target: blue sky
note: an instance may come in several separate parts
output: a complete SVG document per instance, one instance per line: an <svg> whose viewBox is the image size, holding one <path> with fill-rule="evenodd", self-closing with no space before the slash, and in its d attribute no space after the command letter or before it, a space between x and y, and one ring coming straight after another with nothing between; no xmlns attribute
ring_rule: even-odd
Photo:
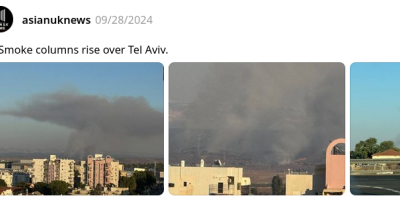
<svg viewBox="0 0 400 200"><path fill-rule="evenodd" d="M136 97L141 96L145 97L153 108L163 112L164 103L163 66L159 63L0 63L0 108L4 108L14 104L17 101L23 100L29 97L33 94L42 93L50 93L65 88L76 88L83 94L98 95L104 97L127 96L132 96Z"/></svg>
<svg viewBox="0 0 400 200"><path fill-rule="evenodd" d="M350 69L351 83L350 88L351 98L350 102L351 116L351 149L354 149L355 144L370 137L376 137L380 143L385 140L393 140L399 146L398 136L400 133L400 63L353 63Z"/></svg>

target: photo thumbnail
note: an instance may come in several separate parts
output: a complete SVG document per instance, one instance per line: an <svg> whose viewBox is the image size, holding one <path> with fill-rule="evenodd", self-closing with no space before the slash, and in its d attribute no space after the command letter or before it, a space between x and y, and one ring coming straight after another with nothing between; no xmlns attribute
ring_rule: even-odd
<svg viewBox="0 0 400 200"><path fill-rule="evenodd" d="M169 192L173 195L340 195L344 193L345 183L345 69L342 63L172 63L169 70Z"/></svg>
<svg viewBox="0 0 400 200"><path fill-rule="evenodd" d="M0 192L6 195L159 195L163 193L164 165L164 96L163 65L159 63L0 63Z"/></svg>
<svg viewBox="0 0 400 200"><path fill-rule="evenodd" d="M350 68L351 85L350 96L351 107L350 110L350 134L351 138L350 149L350 190L353 195L400 195L400 125L399 121L400 117L400 81L399 77L400 69L400 63L353 63Z"/></svg>

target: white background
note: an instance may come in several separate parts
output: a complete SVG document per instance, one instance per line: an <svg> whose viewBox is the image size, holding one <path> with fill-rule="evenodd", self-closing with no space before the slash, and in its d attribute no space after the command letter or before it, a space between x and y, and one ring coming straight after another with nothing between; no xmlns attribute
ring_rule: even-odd
<svg viewBox="0 0 400 200"><path fill-rule="evenodd" d="M398 1L371 1L367 0L353 1L288 0L270 1L210 1L206 0L186 1L168 1L164 0L154 1L105 1L101 0L89 1L78 0L58 1L35 1L29 0L21 1L1 0L0 5L8 7L14 15L14 22L11 30L0 34L0 45L17 47L21 45L35 47L50 45L54 47L80 47L88 45L100 47L113 46L127 47L127 45L147 45L167 47L169 55L129 55L127 52L123 55L0 55L0 62L162 62L165 67L165 118L165 163L167 167L168 158L168 67L171 62L343 62L346 67L346 140L350 139L349 107L350 99L349 69L352 62L394 62L399 61L400 33L399 24L400 14ZM95 25L95 18L99 15L153 15L153 25ZM90 17L92 24L88 25L22 25L22 17ZM346 170L346 193L340 197L313 197L307 196L297 197L259 196L237 197L206 197L209 198L273 198L362 198L372 199L373 197L352 196L349 189L349 166ZM171 196L166 189L162 196L144 197L131 196L118 198L179 199L200 199L205 197ZM350 142L346 142L346 149L349 156ZM99 197L81 197L74 198L99 198ZM350 158L346 157L347 167ZM118 197L100 197L101 198L116 198ZM167 169L164 177L168 177ZM165 178L166 187L168 182Z"/></svg>

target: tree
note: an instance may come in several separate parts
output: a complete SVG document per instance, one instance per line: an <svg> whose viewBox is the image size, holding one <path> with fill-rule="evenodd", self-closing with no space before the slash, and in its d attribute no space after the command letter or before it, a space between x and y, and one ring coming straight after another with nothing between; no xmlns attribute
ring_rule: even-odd
<svg viewBox="0 0 400 200"><path fill-rule="evenodd" d="M51 195L51 191L49 187L49 184L41 182L39 182L35 184L34 187L33 191L37 191L44 195Z"/></svg>
<svg viewBox="0 0 400 200"><path fill-rule="evenodd" d="M146 171L138 171L134 173L134 176L136 180L136 192L139 194L146 195L144 194L149 194L153 186L154 187L156 184L156 180L155 176L153 172L148 170Z"/></svg>
<svg viewBox="0 0 400 200"><path fill-rule="evenodd" d="M103 194L103 190L101 185L99 184L97 184L95 188L91 191L91 195L102 195Z"/></svg>
<svg viewBox="0 0 400 200"><path fill-rule="evenodd" d="M69 190L69 184L63 181L55 180L57 181L52 181L49 185L49 187L51 195L67 195Z"/></svg>
<svg viewBox="0 0 400 200"><path fill-rule="evenodd" d="M396 151L399 151L399 148L395 147L394 142L392 141L384 141L380 143L379 147L379 151L382 152L387 150L392 149Z"/></svg>
<svg viewBox="0 0 400 200"><path fill-rule="evenodd" d="M384 141L379 144L377 144L377 139L371 137L364 141L361 141L355 145L355 150L350 152L350 157L353 159L364 159L371 158L374 153L380 152L387 151L385 150L392 149L398 151L400 150L400 149L394 146L394 142L392 141Z"/></svg>
<svg viewBox="0 0 400 200"><path fill-rule="evenodd" d="M129 187L129 194L131 195L135 195L137 194L136 191L137 186L135 177L133 176L129 178L128 189Z"/></svg>
<svg viewBox="0 0 400 200"><path fill-rule="evenodd" d="M80 188L81 186L81 179L80 174L78 170L74 170L74 188Z"/></svg>
<svg viewBox="0 0 400 200"><path fill-rule="evenodd" d="M275 195L285 195L285 187L282 180L279 176L279 175L275 176L274 176L272 180L272 194Z"/></svg>
<svg viewBox="0 0 400 200"><path fill-rule="evenodd" d="M0 187L7 187L7 186L6 182L2 179L0 179Z"/></svg>

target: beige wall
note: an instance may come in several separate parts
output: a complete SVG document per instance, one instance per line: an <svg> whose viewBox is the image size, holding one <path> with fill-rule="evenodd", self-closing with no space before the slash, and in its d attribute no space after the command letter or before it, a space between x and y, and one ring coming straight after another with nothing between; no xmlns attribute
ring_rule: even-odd
<svg viewBox="0 0 400 200"><path fill-rule="evenodd" d="M372 156L372 159L400 159L400 156L386 156L382 155L384 156Z"/></svg>
<svg viewBox="0 0 400 200"><path fill-rule="evenodd" d="M40 182L44 182L44 162L48 160L46 159L33 159L33 170L32 175L33 173L32 183L34 184Z"/></svg>
<svg viewBox="0 0 400 200"><path fill-rule="evenodd" d="M287 174L286 177L286 195L302 195L307 193L305 192L311 192L313 189L313 175L309 174Z"/></svg>
<svg viewBox="0 0 400 200"><path fill-rule="evenodd" d="M118 187L119 177L119 161L112 161L111 164L111 171L112 175L111 177L111 181L114 185Z"/></svg>
<svg viewBox="0 0 400 200"><path fill-rule="evenodd" d="M228 176L234 177L234 181L230 188L230 194L237 195L241 195L241 188L238 189L238 183L241 183L243 174L243 168L223 167L191 167L169 166L169 192L173 195L209 195L209 191L210 185L218 185L218 183L223 183L224 189L228 187ZM184 182L186 182L186 187L184 186ZM172 183L174 186L170 187Z"/></svg>

